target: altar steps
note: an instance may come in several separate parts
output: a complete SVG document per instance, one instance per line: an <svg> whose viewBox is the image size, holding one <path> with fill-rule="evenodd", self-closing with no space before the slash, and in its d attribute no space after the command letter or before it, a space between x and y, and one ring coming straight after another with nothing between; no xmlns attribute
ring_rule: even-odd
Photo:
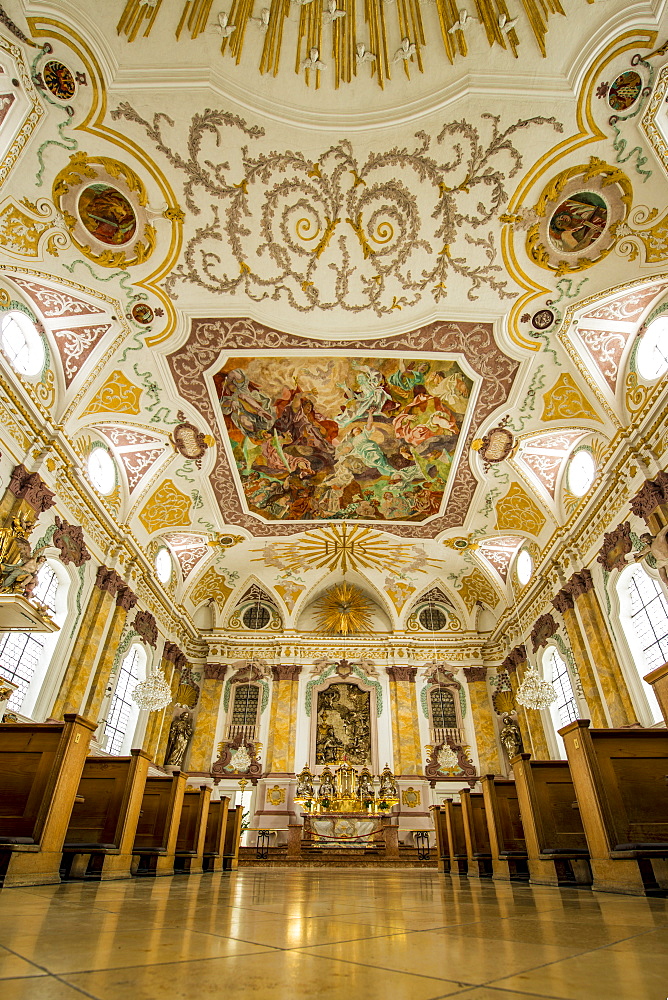
<svg viewBox="0 0 668 1000"><path fill-rule="evenodd" d="M258 858L256 847L241 847L239 854L239 867L283 867L306 868L329 867L354 868L437 868L436 850L432 849L429 860L420 860L416 849L402 846L398 857L386 857L384 849L325 848L303 849L301 858L287 858L287 847L273 847L269 849L267 858Z"/></svg>

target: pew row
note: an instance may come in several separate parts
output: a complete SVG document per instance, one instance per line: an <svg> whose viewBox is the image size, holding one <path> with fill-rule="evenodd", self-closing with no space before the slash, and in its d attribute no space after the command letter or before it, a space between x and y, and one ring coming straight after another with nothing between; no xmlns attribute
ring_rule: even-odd
<svg viewBox="0 0 668 1000"><path fill-rule="evenodd" d="M132 867L132 873L139 876L152 876L173 875L175 865L175 854L187 774L176 771L171 777L157 777L151 776L147 778L142 799L141 811L132 852L134 856Z"/></svg>
<svg viewBox="0 0 668 1000"><path fill-rule="evenodd" d="M60 875L65 879L84 878L103 880L131 877L133 849L150 761L149 755L139 749L133 749L130 756L88 757L85 762L77 796L65 837Z"/></svg>
<svg viewBox="0 0 668 1000"><path fill-rule="evenodd" d="M576 884L590 885L592 880L587 842L570 771L567 761L542 760L534 761L529 753L523 753L511 760L526 846L530 883L555 886Z"/></svg>
<svg viewBox="0 0 668 1000"><path fill-rule="evenodd" d="M203 872L208 873L220 872L223 868L223 858L228 815L229 797L222 797L217 801L210 802L209 806L203 855Z"/></svg>
<svg viewBox="0 0 668 1000"><path fill-rule="evenodd" d="M228 809L224 844L223 861L223 870L229 871L237 870L238 864L243 812L242 806L237 806L236 808Z"/></svg>
<svg viewBox="0 0 668 1000"><path fill-rule="evenodd" d="M466 875L468 868L468 859L462 809L461 803L457 803L450 799L445 799L443 805L445 813L448 848L450 859L450 870L452 874Z"/></svg>
<svg viewBox="0 0 668 1000"><path fill-rule="evenodd" d="M484 799L482 793L475 793L468 789L461 789L460 794L464 831L468 864L468 876L474 878L492 877L492 861L491 848L486 816Z"/></svg>
<svg viewBox="0 0 668 1000"><path fill-rule="evenodd" d="M429 806L434 826L435 833L437 856L437 867L439 872L444 873L449 873L451 868L451 863L447 831L446 811L443 806L435 805Z"/></svg>
<svg viewBox="0 0 668 1000"><path fill-rule="evenodd" d="M489 774L481 778L482 790L489 841L493 876L495 880L527 879L529 875L526 844L515 781Z"/></svg>
<svg viewBox="0 0 668 1000"><path fill-rule="evenodd" d="M575 792L590 853L594 890L618 892L639 895L664 894L668 887L668 731L661 729L590 729L590 720L576 720L559 731L564 741Z"/></svg>
<svg viewBox="0 0 668 1000"><path fill-rule="evenodd" d="M0 723L0 882L5 887L58 883L63 845L92 735L98 724L68 713L62 723Z"/></svg>
<svg viewBox="0 0 668 1000"><path fill-rule="evenodd" d="M201 874L203 870L203 858L211 791L211 786L204 785L199 788L186 788L183 798L175 850L175 873Z"/></svg>

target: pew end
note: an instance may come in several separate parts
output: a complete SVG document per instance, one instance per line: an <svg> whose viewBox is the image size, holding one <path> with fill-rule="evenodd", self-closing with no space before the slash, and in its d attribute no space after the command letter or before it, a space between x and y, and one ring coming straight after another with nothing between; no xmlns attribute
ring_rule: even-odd
<svg viewBox="0 0 668 1000"><path fill-rule="evenodd" d="M491 848L485 812L484 799L482 793L475 793L468 789L461 789L460 796L468 865L468 877L473 878L492 878L493 872Z"/></svg>
<svg viewBox="0 0 668 1000"><path fill-rule="evenodd" d="M529 874L527 853L516 787L514 780L498 777L490 773L481 778L482 790L491 854L493 879L503 881L528 880Z"/></svg>
<svg viewBox="0 0 668 1000"><path fill-rule="evenodd" d="M451 874L464 875L468 874L468 858L461 802L455 802L451 799L445 799L443 806L445 810L447 838L451 864L450 868Z"/></svg>
<svg viewBox="0 0 668 1000"><path fill-rule="evenodd" d="M132 867L132 875L150 877L172 875L174 871L176 845L187 776L184 772L174 771L171 777L149 776L146 781L141 806L141 812L132 849L133 858Z"/></svg>
<svg viewBox="0 0 668 1000"><path fill-rule="evenodd" d="M437 870L441 873L449 873L451 869L451 861L448 843L447 828L445 807L437 805L429 806L432 817L432 821L434 825L437 851Z"/></svg>
<svg viewBox="0 0 668 1000"><path fill-rule="evenodd" d="M223 863L224 845L230 798L225 796L216 801L210 801L207 822L203 858L203 872L208 874L223 871Z"/></svg>
<svg viewBox="0 0 668 1000"><path fill-rule="evenodd" d="M242 805L228 810L226 827L225 831L223 861L223 870L230 871L237 870L238 864L243 814Z"/></svg>
<svg viewBox="0 0 668 1000"><path fill-rule="evenodd" d="M203 855L211 793L212 789L207 784L196 788L186 788L183 799L175 851L175 873L188 874L203 874Z"/></svg>

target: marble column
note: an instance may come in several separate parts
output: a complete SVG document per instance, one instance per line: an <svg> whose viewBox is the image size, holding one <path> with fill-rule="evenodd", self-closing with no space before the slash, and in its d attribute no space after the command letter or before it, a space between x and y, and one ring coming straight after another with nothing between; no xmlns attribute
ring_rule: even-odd
<svg viewBox="0 0 668 1000"><path fill-rule="evenodd" d="M158 764L163 765L168 743L171 723L174 715L175 702L182 674L188 664L184 653L174 644L170 644L173 667L170 682L172 697L170 704L163 710L162 724L157 742L157 746L154 759Z"/></svg>
<svg viewBox="0 0 668 1000"><path fill-rule="evenodd" d="M215 736L224 680L228 667L224 664L212 664L205 664L194 733L190 747L189 770L208 772L217 755L215 744Z"/></svg>
<svg viewBox="0 0 668 1000"><path fill-rule="evenodd" d="M85 717L97 720L110 678L129 611L137 604L137 597L127 585L123 584L117 589L116 602L88 692L84 713Z"/></svg>
<svg viewBox="0 0 668 1000"><path fill-rule="evenodd" d="M420 740L417 701L415 683L418 668L409 666L395 665L386 668L389 679L394 761L394 771L397 776L404 775L414 776L424 772Z"/></svg>
<svg viewBox="0 0 668 1000"><path fill-rule="evenodd" d="M573 597L604 697L613 727L621 727L636 722L636 713L620 666L615 647L609 634L598 598L595 592L591 572L586 568L574 574L563 589Z"/></svg>
<svg viewBox="0 0 668 1000"><path fill-rule="evenodd" d="M300 665L294 664L272 665L273 686L270 723L266 759L266 772L289 774L294 772L295 739L298 709L299 676L302 669Z"/></svg>
<svg viewBox="0 0 668 1000"><path fill-rule="evenodd" d="M464 667L479 761L479 774L501 774L501 766L494 722L494 716L486 680L487 674L487 668L483 666Z"/></svg>
<svg viewBox="0 0 668 1000"><path fill-rule="evenodd" d="M533 759L539 759L549 760L551 756L540 713L538 710L528 709L516 702L517 708L517 719L525 749L531 751ZM527 658L524 646L518 646L509 655L504 665L508 672L512 690L516 700L517 692L520 686L527 668Z"/></svg>
<svg viewBox="0 0 668 1000"><path fill-rule="evenodd" d="M110 612L119 589L125 586L124 581L115 571L104 566L100 566L97 571L96 578L91 595L82 617L76 640L51 713L53 718L62 719L66 713L80 713L88 682L95 663L96 655L102 644Z"/></svg>
<svg viewBox="0 0 668 1000"><path fill-rule="evenodd" d="M569 643L582 683L590 720L594 728L607 728L609 723L605 707L597 681L597 674L588 649L575 609L574 599L571 592L561 589L552 600L553 607L563 618Z"/></svg>

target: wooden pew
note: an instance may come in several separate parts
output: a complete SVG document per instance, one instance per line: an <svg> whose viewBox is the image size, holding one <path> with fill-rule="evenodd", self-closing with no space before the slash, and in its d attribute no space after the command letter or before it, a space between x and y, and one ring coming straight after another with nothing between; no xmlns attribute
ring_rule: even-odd
<svg viewBox="0 0 668 1000"><path fill-rule="evenodd" d="M554 885L592 884L588 847L582 820L577 804L573 782L567 761L545 760L533 761L530 754L524 753L511 760L515 781L527 851L530 880L532 884Z"/></svg>
<svg viewBox="0 0 668 1000"><path fill-rule="evenodd" d="M515 781L496 777L492 774L484 776L481 780L491 853L493 876L495 880L527 879L529 875L526 846Z"/></svg>
<svg viewBox="0 0 668 1000"><path fill-rule="evenodd" d="M470 788L461 790L460 795L468 863L468 877L492 877L492 864L491 847L485 811L484 798L481 793L473 793Z"/></svg>
<svg viewBox="0 0 668 1000"><path fill-rule="evenodd" d="M0 723L0 881L5 887L58 883L63 844L92 735L98 725L73 714L66 714L64 723L46 724Z"/></svg>
<svg viewBox="0 0 668 1000"><path fill-rule="evenodd" d="M203 874L203 857L210 800L212 790L210 786L204 785L199 788L186 788L183 800L175 852L175 871L192 874Z"/></svg>
<svg viewBox="0 0 668 1000"><path fill-rule="evenodd" d="M203 856L203 871L207 873L222 872L223 865L224 843L226 830L229 801L229 797L222 797L217 801L210 802L209 807Z"/></svg>
<svg viewBox="0 0 668 1000"><path fill-rule="evenodd" d="M594 890L623 892L636 895L656 894L668 888L666 865L668 853L668 732L664 729L590 729L589 720L576 720L559 731L563 738L591 858Z"/></svg>
<svg viewBox="0 0 668 1000"><path fill-rule="evenodd" d="M456 874L467 875L468 859L461 803L456 803L450 799L445 799L443 805L446 818L446 827L450 860L450 872Z"/></svg>
<svg viewBox="0 0 668 1000"><path fill-rule="evenodd" d="M450 873L451 863L447 832L447 825L445 808L442 806L434 805L429 807L431 813L434 826L437 852L437 861L438 871L444 873Z"/></svg>
<svg viewBox="0 0 668 1000"><path fill-rule="evenodd" d="M223 864L223 870L229 871L238 869L239 853L243 812L242 806L237 806L236 808L228 809L224 843Z"/></svg>
<svg viewBox="0 0 668 1000"><path fill-rule="evenodd" d="M77 796L63 845L63 862L60 873L63 878L88 878L102 880L131 877L132 853L139 818L150 759L148 754L139 749L133 749L130 756L108 757L88 757L85 762Z"/></svg>
<svg viewBox="0 0 668 1000"><path fill-rule="evenodd" d="M176 771L171 777L149 776L146 781L141 807L141 811L132 852L134 856L132 868L132 874L148 876L170 875L174 873L175 852L187 774Z"/></svg>

